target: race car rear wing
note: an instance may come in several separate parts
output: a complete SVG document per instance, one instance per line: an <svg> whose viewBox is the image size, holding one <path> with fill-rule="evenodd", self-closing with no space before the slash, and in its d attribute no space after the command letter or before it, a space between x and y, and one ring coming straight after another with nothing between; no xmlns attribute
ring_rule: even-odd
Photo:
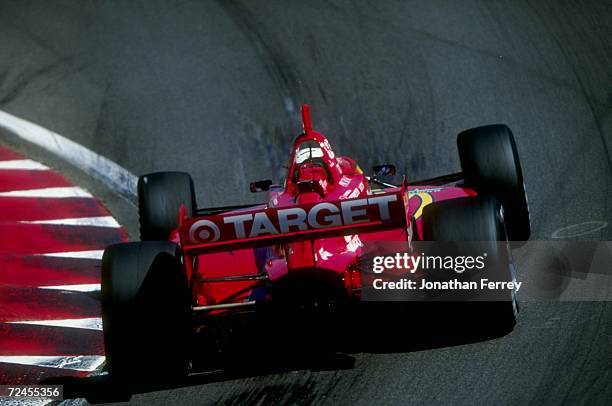
<svg viewBox="0 0 612 406"><path fill-rule="evenodd" d="M345 235L365 233L395 229L406 229L408 225L407 218L407 194L403 187L402 190L360 198L322 202L278 208L258 207L184 219L179 226L179 233L184 253L190 256L216 252L259 247Z"/></svg>

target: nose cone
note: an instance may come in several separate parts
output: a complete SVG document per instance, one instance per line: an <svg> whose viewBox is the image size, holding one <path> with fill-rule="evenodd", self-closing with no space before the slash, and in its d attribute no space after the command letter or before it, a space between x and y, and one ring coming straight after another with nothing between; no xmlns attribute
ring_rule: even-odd
<svg viewBox="0 0 612 406"><path fill-rule="evenodd" d="M302 104L301 108L302 118L303 129L305 134L308 135L313 131L312 127L312 123L309 105L305 104Z"/></svg>

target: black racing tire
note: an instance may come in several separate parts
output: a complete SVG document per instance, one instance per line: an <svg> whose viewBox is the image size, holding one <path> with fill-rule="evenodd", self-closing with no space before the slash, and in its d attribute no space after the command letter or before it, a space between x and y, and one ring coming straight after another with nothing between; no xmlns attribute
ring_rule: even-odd
<svg viewBox="0 0 612 406"><path fill-rule="evenodd" d="M487 253L486 266L478 273L466 270L463 277L478 281L483 277L492 281L509 282L515 280L514 265L511 260L511 255L500 213L500 203L493 196L481 195L476 197L448 200L428 205L424 208L422 221L424 240L449 243L440 248L447 254L451 242L456 245L454 255L482 255L483 251ZM465 297L459 302L453 302L452 306L458 315L455 319L461 326L484 330L488 333L498 336L506 334L513 330L517 320L519 310L517 296L515 290L502 290L484 293L479 297Z"/></svg>
<svg viewBox="0 0 612 406"><path fill-rule="evenodd" d="M502 203L504 210L504 221L509 240L520 242L528 240L531 232L529 208L519 156L513 134L508 126L501 124L496 124L474 128L461 132L457 138L458 150L466 186L475 188L477 191L495 196Z"/></svg>
<svg viewBox="0 0 612 406"><path fill-rule="evenodd" d="M193 180L188 173L180 172L158 172L140 176L138 180L138 204L141 241L158 241L167 239L171 231L177 228L180 206L184 205L186 217L192 217L197 209Z"/></svg>
<svg viewBox="0 0 612 406"><path fill-rule="evenodd" d="M107 367L111 382L117 387L129 392L135 387L181 379L187 373L188 345L190 339L189 308L189 294L186 278L178 256L178 245L163 241L149 241L111 245L105 250L102 261L102 304L103 328Z"/></svg>

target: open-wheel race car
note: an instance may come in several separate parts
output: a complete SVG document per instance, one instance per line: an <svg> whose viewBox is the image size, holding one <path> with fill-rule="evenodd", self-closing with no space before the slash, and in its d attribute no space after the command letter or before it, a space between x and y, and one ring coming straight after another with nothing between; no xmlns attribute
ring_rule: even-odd
<svg viewBox="0 0 612 406"><path fill-rule="evenodd" d="M346 303L361 302L360 260L369 245L390 241L488 241L506 244L528 240L530 233L530 220L521 167L513 134L506 125L492 125L470 129L459 134L457 140L462 172L419 181L404 180L399 186L383 180L396 171L393 165L379 165L368 177L353 159L335 154L325 136L313 130L308 105L302 107L303 131L291 145L287 174L282 186L263 181L250 183L251 191L270 193L265 204L210 208L198 208L191 176L181 172L159 172L140 176L138 183L138 201L141 241L112 245L105 250L102 268L103 327L109 375L118 381L129 381L150 372L180 375L187 373L192 343L188 337L211 322L239 312L252 311L265 303L304 303L327 300ZM515 292L509 291L494 305L482 302L496 313L488 321L509 332L516 322L518 310ZM500 279L513 280L512 267L505 266Z"/></svg>

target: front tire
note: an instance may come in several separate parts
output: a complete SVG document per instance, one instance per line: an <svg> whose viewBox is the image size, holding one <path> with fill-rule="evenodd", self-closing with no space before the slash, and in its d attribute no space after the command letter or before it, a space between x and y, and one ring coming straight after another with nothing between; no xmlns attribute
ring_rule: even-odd
<svg viewBox="0 0 612 406"><path fill-rule="evenodd" d="M187 217L192 217L197 209L193 180L188 173L180 172L158 172L141 176L138 180L138 205L141 241L158 241L167 240L170 233L178 227L179 210L183 205Z"/></svg>
<svg viewBox="0 0 612 406"><path fill-rule="evenodd" d="M496 197L503 205L505 225L509 241L525 241L529 239L531 232L529 208L524 185L522 170L514 137L510 128L502 124L497 124L474 128L461 132L457 138L458 150L466 186L474 187L479 193L489 194Z"/></svg>

